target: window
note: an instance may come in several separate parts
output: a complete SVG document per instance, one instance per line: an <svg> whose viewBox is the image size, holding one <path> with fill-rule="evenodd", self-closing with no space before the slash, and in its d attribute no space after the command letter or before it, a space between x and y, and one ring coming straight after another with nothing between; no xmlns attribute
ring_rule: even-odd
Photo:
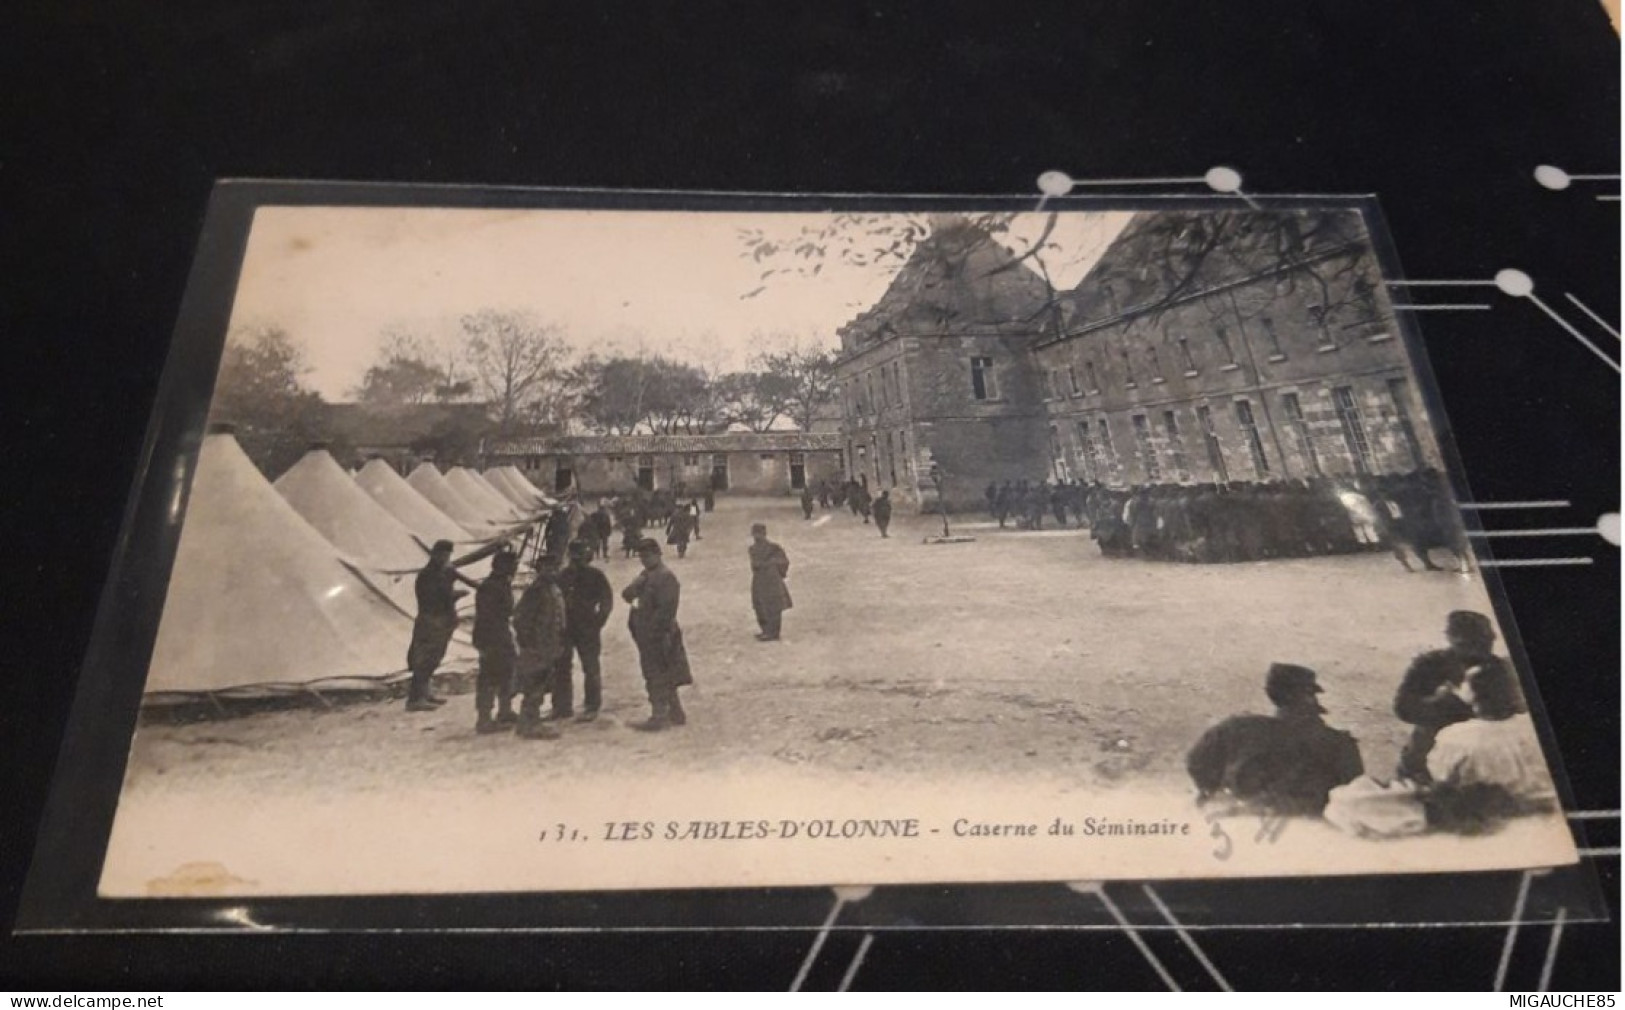
<svg viewBox="0 0 1625 1010"><path fill-rule="evenodd" d="M1147 352L1149 357L1152 375L1152 381L1155 383L1160 383L1164 381L1159 352L1155 347L1149 347Z"/></svg>
<svg viewBox="0 0 1625 1010"><path fill-rule="evenodd" d="M1049 430L1049 437L1050 453L1052 462L1051 473L1057 480L1065 480L1070 479L1069 467L1063 447L1058 425L1051 424Z"/></svg>
<svg viewBox="0 0 1625 1010"><path fill-rule="evenodd" d="M1100 388L1094 364L1091 360L1085 362L1085 370L1088 388L1091 392L1096 391Z"/></svg>
<svg viewBox="0 0 1625 1010"><path fill-rule="evenodd" d="M1137 385L1132 367L1131 359L1127 349L1122 349L1120 353L1123 363L1125 375L1125 386L1129 387L1133 387Z"/></svg>
<svg viewBox="0 0 1625 1010"><path fill-rule="evenodd" d="M1197 370L1189 345L1189 340L1185 337L1178 337L1177 342L1180 352L1182 364L1187 374L1194 375Z"/></svg>
<svg viewBox="0 0 1625 1010"><path fill-rule="evenodd" d="M618 455L613 455L608 457L608 462L613 465L619 465L622 461L622 457Z"/></svg>
<svg viewBox="0 0 1625 1010"><path fill-rule="evenodd" d="M1154 483L1160 481L1161 473L1146 415L1133 415L1131 420L1143 470L1148 481Z"/></svg>
<svg viewBox="0 0 1625 1010"><path fill-rule="evenodd" d="M1217 480L1221 482L1229 482L1229 476L1222 445L1218 439L1210 408L1204 404L1196 408L1196 412L1210 464Z"/></svg>
<svg viewBox="0 0 1625 1010"><path fill-rule="evenodd" d="M1415 466L1421 466L1424 461L1424 455L1412 421L1409 405L1409 388L1407 379L1400 378L1388 380L1387 387L1395 409L1397 421Z"/></svg>
<svg viewBox="0 0 1625 1010"><path fill-rule="evenodd" d="M760 453L758 458L762 461L771 461L775 459L775 455L772 453Z"/></svg>
<svg viewBox="0 0 1625 1010"><path fill-rule="evenodd" d="M900 368L900 362L893 362L891 368L891 377L893 398L893 402L899 406L903 406L903 397L901 389Z"/></svg>
<svg viewBox="0 0 1625 1010"><path fill-rule="evenodd" d="M699 464L699 456L696 454L686 454L684 461L684 465L687 467L697 467Z"/></svg>
<svg viewBox="0 0 1625 1010"><path fill-rule="evenodd" d="M1269 352L1270 360L1284 360L1286 356L1273 320L1268 317L1263 317L1260 322L1269 346Z"/></svg>
<svg viewBox="0 0 1625 1010"><path fill-rule="evenodd" d="M1220 344L1226 365L1235 365L1236 361L1232 344L1226 326L1216 326L1215 331L1216 340Z"/></svg>
<svg viewBox="0 0 1625 1010"><path fill-rule="evenodd" d="M1080 468L1086 480L1095 481L1099 479L1098 475L1104 471L1097 469L1099 465L1096 443L1086 421L1078 421L1075 426L1080 453Z"/></svg>
<svg viewBox="0 0 1625 1010"><path fill-rule="evenodd" d="M1116 449L1111 437L1110 429L1107 419L1103 417L1098 419L1098 431L1101 450L1101 458L1104 464L1103 472L1111 472L1117 468L1118 460Z"/></svg>
<svg viewBox="0 0 1625 1010"><path fill-rule="evenodd" d="M993 359L989 357L972 357L971 364L972 390L974 399L981 401L998 399L998 390Z"/></svg>
<svg viewBox="0 0 1625 1010"><path fill-rule="evenodd" d="M1322 468L1303 414L1298 394L1294 392L1282 393L1281 400L1282 406L1299 453L1303 458L1311 475L1319 477L1322 473Z"/></svg>
<svg viewBox="0 0 1625 1010"><path fill-rule="evenodd" d="M888 431L886 442L886 451L890 481L890 486L895 487L897 483L896 452L893 433Z"/></svg>
<svg viewBox="0 0 1625 1010"><path fill-rule="evenodd" d="M1271 474L1267 457L1254 417L1250 401L1243 399L1235 401L1234 408L1237 421L1250 452L1256 476L1261 479Z"/></svg>
<svg viewBox="0 0 1625 1010"><path fill-rule="evenodd" d="M1333 399L1349 453L1358 473L1370 473L1374 467L1373 455L1367 434L1354 397L1352 387L1340 386L1333 389Z"/></svg>
<svg viewBox="0 0 1625 1010"><path fill-rule="evenodd" d="M880 401L883 409L890 406L890 388L887 379L887 371L883 365L880 374Z"/></svg>
<svg viewBox="0 0 1625 1010"><path fill-rule="evenodd" d="M904 473L912 479L914 473L913 462L908 449L907 430L898 431L898 441L899 451L903 458L904 462Z"/></svg>
<svg viewBox="0 0 1625 1010"><path fill-rule="evenodd" d="M1067 371L1070 394L1075 397L1082 395L1082 390L1079 384L1076 368L1074 365L1068 365Z"/></svg>
<svg viewBox="0 0 1625 1010"><path fill-rule="evenodd" d="M1042 394L1045 399L1053 399L1056 394L1054 386L1054 374L1051 370L1046 370L1041 373L1041 380Z"/></svg>
<svg viewBox="0 0 1625 1010"><path fill-rule="evenodd" d="M1328 312L1325 306L1316 304L1308 307L1309 318L1317 339L1317 351L1331 351L1336 349L1337 345L1328 325Z"/></svg>
<svg viewBox="0 0 1625 1010"><path fill-rule="evenodd" d="M1171 409L1162 414L1165 439L1169 451L1175 474L1180 481L1189 481L1191 476L1187 457L1176 413Z"/></svg>
<svg viewBox="0 0 1625 1010"><path fill-rule="evenodd" d="M865 375L865 385L869 407L871 412L875 412L880 401L876 398L873 372Z"/></svg>

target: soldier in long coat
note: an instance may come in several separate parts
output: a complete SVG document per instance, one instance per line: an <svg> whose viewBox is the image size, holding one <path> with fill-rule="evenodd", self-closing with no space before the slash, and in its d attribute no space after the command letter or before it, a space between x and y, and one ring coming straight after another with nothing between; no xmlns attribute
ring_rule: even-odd
<svg viewBox="0 0 1625 1010"><path fill-rule="evenodd" d="M542 557L535 581L523 593L515 610L514 627L519 653L516 668L518 686L522 695L516 735L529 739L552 739L558 737L558 731L543 723L540 711L543 699L552 690L555 674L565 646L565 611L563 597L558 585L559 558L556 554Z"/></svg>
<svg viewBox="0 0 1625 1010"><path fill-rule="evenodd" d="M412 636L407 653L407 665L412 674L405 708L410 712L432 711L445 702L432 694L432 676L444 656L457 623L456 600L468 594L455 588L455 582L461 578L450 562L454 546L450 540L439 540L432 546L428 563L417 576L414 585L417 607Z"/></svg>
<svg viewBox="0 0 1625 1010"><path fill-rule="evenodd" d="M889 496L889 490L883 490L880 495L873 503L873 513L876 524L882 537L889 538L888 530L893 511L893 505Z"/></svg>
<svg viewBox="0 0 1625 1010"><path fill-rule="evenodd" d="M794 605L785 581L790 567L788 556L782 547L767 539L767 527L758 522L751 527L753 542L748 551L752 572L751 599L760 630L756 637L760 641L774 641L780 638L783 612Z"/></svg>
<svg viewBox="0 0 1625 1010"><path fill-rule="evenodd" d="M697 517L685 506L675 510L670 514L666 529L666 543L676 547L678 558L685 558L691 536L693 535Z"/></svg>
<svg viewBox="0 0 1625 1010"><path fill-rule="evenodd" d="M647 538L639 543L638 552L644 569L621 593L630 606L628 628L639 652L640 665L652 711L649 719L631 724L635 730L656 731L686 724L686 716L679 699L678 688L693 683L681 629L677 619L681 590L677 576L662 563L660 543Z"/></svg>
<svg viewBox="0 0 1625 1010"><path fill-rule="evenodd" d="M493 557L491 573L476 590L473 639L479 658L475 697L477 719L475 731L481 734L499 732L518 721L512 706L515 689L514 677L517 648L511 623L514 606L512 579L517 567L517 555L503 550Z"/></svg>

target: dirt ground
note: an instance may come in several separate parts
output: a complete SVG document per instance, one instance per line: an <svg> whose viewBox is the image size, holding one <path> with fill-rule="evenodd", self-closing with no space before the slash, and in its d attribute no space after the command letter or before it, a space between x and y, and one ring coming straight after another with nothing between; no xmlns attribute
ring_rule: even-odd
<svg viewBox="0 0 1625 1010"><path fill-rule="evenodd" d="M805 522L793 500L721 500L685 559L666 558L683 583L681 614L697 685L684 691L690 725L662 734L639 734L624 725L648 711L623 610L612 617L605 636L605 718L591 725L566 724L560 742L475 735L472 695L455 696L437 713L407 714L398 700L279 711L185 725L146 725L137 735L128 779L131 793L186 791L224 782L255 791L387 792L404 782L477 790L540 751L553 774L620 769L747 771L775 764L824 772L939 777L963 773L1029 773L1094 787L1183 782L1183 756L1205 726L1238 711L1268 711L1261 680L1269 661L1301 662L1320 671L1329 723L1355 732L1371 771L1387 774L1405 734L1388 707L1409 657L1440 644L1445 613L1460 607L1486 608L1477 579L1434 573L1407 574L1386 554L1204 567L1102 558L1085 531L1001 531L980 517L953 524L972 543L926 544L941 527L937 518L899 515L887 540L847 511L826 511ZM757 643L749 597L748 526L763 520L791 557L794 602L782 642ZM617 593L637 572L637 562L615 558L606 567Z"/></svg>

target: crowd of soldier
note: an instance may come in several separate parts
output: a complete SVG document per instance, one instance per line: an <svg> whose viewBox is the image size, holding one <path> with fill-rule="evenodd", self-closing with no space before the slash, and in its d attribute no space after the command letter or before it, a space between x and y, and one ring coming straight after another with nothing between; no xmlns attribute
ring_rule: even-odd
<svg viewBox="0 0 1625 1010"><path fill-rule="evenodd" d="M1387 548L1410 571L1412 554L1425 569L1438 570L1428 552L1438 547L1452 552L1462 567L1467 563L1465 534L1446 484L1439 472L1428 470L1408 474L1263 482L1147 485L1124 489L1067 481L989 483L985 492L989 512L1002 528L1009 522L1023 529L1042 529L1047 516L1060 526L1088 527L1104 556L1197 563L1220 563L1350 553Z"/></svg>

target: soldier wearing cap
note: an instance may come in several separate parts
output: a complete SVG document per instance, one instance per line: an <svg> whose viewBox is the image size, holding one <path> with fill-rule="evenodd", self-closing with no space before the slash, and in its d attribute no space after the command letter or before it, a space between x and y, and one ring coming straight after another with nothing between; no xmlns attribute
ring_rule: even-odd
<svg viewBox="0 0 1625 1010"><path fill-rule="evenodd" d="M1448 647L1418 655L1408 667L1395 697L1394 712L1399 719L1414 726L1411 738L1402 751L1396 775L1420 783L1429 783L1428 756L1440 729L1472 718L1472 706L1458 695L1468 676L1480 667L1497 666L1505 668L1496 674L1515 684L1510 667L1492 652L1497 635L1488 616L1472 611L1455 611L1448 614L1445 631Z"/></svg>
<svg viewBox="0 0 1625 1010"><path fill-rule="evenodd" d="M1257 811L1279 815L1321 815L1331 789L1349 782L1364 773L1358 745L1349 733L1325 725L1316 673L1307 667L1278 663L1270 665L1264 691L1277 710L1273 716L1243 715L1233 716L1205 732L1188 756L1187 767L1202 802L1225 798Z"/></svg>
<svg viewBox="0 0 1625 1010"><path fill-rule="evenodd" d="M781 546L767 539L767 527L761 523L754 523L751 528L753 542L748 551L752 572L751 599L760 630L756 637L760 641L774 641L780 638L782 627L782 613L794 605L785 581L790 567L788 556Z"/></svg>
<svg viewBox="0 0 1625 1010"><path fill-rule="evenodd" d="M680 602L681 587L676 575L662 563L660 543L652 538L644 538L636 549L644 569L622 592L623 599L630 605L628 628L639 652L640 665L652 711L649 719L631 724L633 728L645 731L658 731L686 724L686 716L678 696L678 688L693 683L677 615Z"/></svg>
<svg viewBox="0 0 1625 1010"><path fill-rule="evenodd" d="M553 688L554 677L565 646L565 619L564 602L558 585L559 557L549 553L541 558L535 580L522 594L514 612L514 629L519 651L516 667L518 686L522 698L515 732L519 737L529 739L553 739L560 735L543 721L540 713L542 700Z"/></svg>
<svg viewBox="0 0 1625 1010"><path fill-rule="evenodd" d="M498 733L518 720L511 704L515 693L514 674L517 648L511 624L514 607L512 580L518 565L517 555L504 549L494 556L490 575L480 585L475 595L475 612L473 642L480 655L475 696L477 718L475 732L481 734Z"/></svg>
<svg viewBox="0 0 1625 1010"><path fill-rule="evenodd" d="M565 635L563 649L555 673L551 719L561 719L573 716L573 658L579 655L583 673L583 708L578 721L587 722L596 719L601 706L601 630L613 610L613 595L608 578L591 564L596 549L590 540L576 540L570 546L570 562L559 575L557 582L563 598L565 614Z"/></svg>
<svg viewBox="0 0 1625 1010"><path fill-rule="evenodd" d="M457 623L456 601L468 594L454 587L460 577L450 562L454 546L450 540L439 540L431 548L429 561L416 577L414 585L417 609L406 661L411 673L406 709L410 712L432 711L446 702L432 695L432 676L444 656Z"/></svg>

